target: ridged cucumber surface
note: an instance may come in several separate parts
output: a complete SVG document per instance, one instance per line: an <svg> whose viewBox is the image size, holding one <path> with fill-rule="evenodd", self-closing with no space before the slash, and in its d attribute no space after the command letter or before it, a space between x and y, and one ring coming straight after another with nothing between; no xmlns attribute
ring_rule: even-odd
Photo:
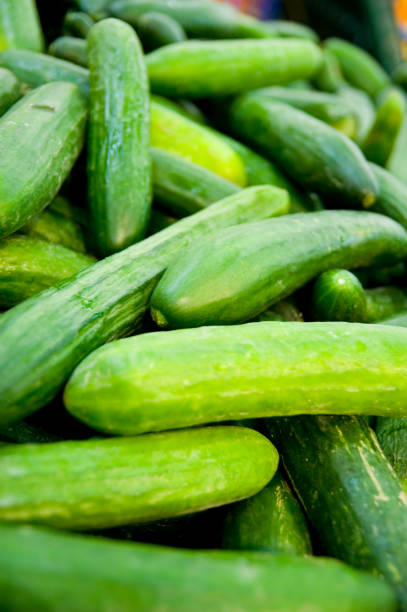
<svg viewBox="0 0 407 612"><path fill-rule="evenodd" d="M26 49L38 52L43 51L44 45L44 40L35 0L2 0L0 7L0 50L16 48L17 49Z"/></svg>

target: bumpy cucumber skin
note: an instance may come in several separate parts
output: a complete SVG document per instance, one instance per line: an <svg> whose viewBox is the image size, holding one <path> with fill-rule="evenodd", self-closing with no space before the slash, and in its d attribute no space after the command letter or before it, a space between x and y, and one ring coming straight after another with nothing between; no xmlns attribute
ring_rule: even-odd
<svg viewBox="0 0 407 612"><path fill-rule="evenodd" d="M14 75L8 70L0 67L0 116L20 98L21 94L20 85L18 81Z"/></svg>
<svg viewBox="0 0 407 612"><path fill-rule="evenodd" d="M257 88L311 77L320 68L321 54L315 43L305 40L279 40L196 41L188 41L164 47L153 52L146 57L152 92L171 97L182 96L193 98L225 96Z"/></svg>
<svg viewBox="0 0 407 612"><path fill-rule="evenodd" d="M8 69L13 72L18 79L22 82L33 88L54 81L66 81L77 85L86 97L89 93L89 71L82 67L67 61L52 56L25 50L17 49L11 49L0 52L0 66Z"/></svg>
<svg viewBox="0 0 407 612"><path fill-rule="evenodd" d="M26 236L20 236L14 235L0 242L0 307L9 308L70 277L86 267L94 263L94 258L74 251L65 247Z"/></svg>
<svg viewBox="0 0 407 612"><path fill-rule="evenodd" d="M278 453L266 438L251 428L229 427L199 428L183 432L174 432L122 439L59 442L54 444L28 445L0 449L1 480L0 485L0 520L8 522L27 522L73 529L94 529L156 520L190 513L246 498L258 492L269 482L277 469Z"/></svg>
<svg viewBox="0 0 407 612"><path fill-rule="evenodd" d="M0 126L0 207L1 211L0 236L4 237L20 228L34 215L38 213L54 198L63 182L72 168L82 148L87 112L85 100L76 86L68 83L54 82L45 85L33 91L12 107L8 113L2 118Z"/></svg>
<svg viewBox="0 0 407 612"><path fill-rule="evenodd" d="M352 268L395 263L406 256L407 232L399 224L384 216L373 213L353 211L322 211L313 213L301 213L287 217L220 231L208 237L196 248L191 248L180 256L168 269L155 290L151 302L151 313L161 327L190 327L208 324L227 324L247 321L256 316L269 306L290 294L324 271L337 267Z"/></svg>
<svg viewBox="0 0 407 612"><path fill-rule="evenodd" d="M390 88L381 102L377 109L375 121L361 146L363 153L368 160L377 164L384 167L389 158L393 149L404 118L407 113L406 103L403 95L395 88Z"/></svg>
<svg viewBox="0 0 407 612"><path fill-rule="evenodd" d="M0 7L0 50L15 48L20 49L26 49L37 52L43 51L44 45L44 41L35 0L2 0Z"/></svg>
<svg viewBox="0 0 407 612"><path fill-rule="evenodd" d="M87 357L77 368L66 386L64 400L69 412L95 429L111 433L130 435L150 431L157 431L231 419L302 414L361 414L389 416L404 416L407 382L404 378L407 331L384 326L347 323L256 322L238 326L218 326L143 335L108 344ZM151 375L151 371L160 372L159 380Z"/></svg>
<svg viewBox="0 0 407 612"><path fill-rule="evenodd" d="M168 44L172 44L186 40L187 36L184 30L180 24L169 16L159 12L150 11L142 14L137 21L136 30L141 40L143 47L145 53L152 51Z"/></svg>
<svg viewBox="0 0 407 612"><path fill-rule="evenodd" d="M88 65L88 60L87 41L73 36L63 36L54 40L49 47L48 52L52 55L85 67Z"/></svg>
<svg viewBox="0 0 407 612"><path fill-rule="evenodd" d="M229 107L229 123L232 130L251 144L258 147L302 186L323 195L334 197L336 201L367 207L373 205L377 192L377 183L364 157L356 145L344 135L330 126L299 110L276 100L265 99L255 92L238 97Z"/></svg>
<svg viewBox="0 0 407 612"><path fill-rule="evenodd" d="M257 495L233 505L227 513L223 530L223 548L235 550L255 550L296 555L303 555L312 554L311 542L306 522L298 502L295 498L288 485L278 471L269 484L261 491Z"/></svg>
<svg viewBox="0 0 407 612"><path fill-rule="evenodd" d="M407 229L407 184L401 181L395 176L388 171L374 164L369 164L375 176L379 186L378 196L372 210L379 213L386 215L392 218L402 225Z"/></svg>
<svg viewBox="0 0 407 612"><path fill-rule="evenodd" d="M138 38L130 26L115 19L105 19L92 28L88 38L90 77L90 103L88 145L88 198L90 209L90 238L96 252L103 256L119 251L143 238L148 224L151 205L151 175L148 83L143 54Z"/></svg>
<svg viewBox="0 0 407 612"><path fill-rule="evenodd" d="M56 289L47 290L1 315L0 326L0 369L7 370L9 376L0 378L0 424L7 424L18 420L40 408L51 400L77 364L94 349L111 340L127 335L136 329L149 305L151 294L160 277L173 258L178 256L181 250L215 229L267 217L275 211L268 201L249 199L239 193L215 204L206 210L189 217L120 253L95 264ZM21 359L22 353L27 358Z"/></svg>
<svg viewBox="0 0 407 612"><path fill-rule="evenodd" d="M330 554L354 566L382 574L397 593L401 610L407 610L407 548L403 544L407 527L407 498L394 472L384 456L373 432L362 420L355 417L339 417L320 416L289 419L268 419L267 424L272 434L271 438L281 451L284 465L325 550Z"/></svg>
<svg viewBox="0 0 407 612"><path fill-rule="evenodd" d="M58 608L59 612L84 612L84 600L87 608L101 612L156 612L195 612L197 608L214 612L302 612L305 606L314 612L395 612L395 600L391 589L380 579L330 559L222 551L191 551L56 532L37 527L3 525L0 529L1 548L0 553L0 584L5 612L44 612L44 606L51 611Z"/></svg>

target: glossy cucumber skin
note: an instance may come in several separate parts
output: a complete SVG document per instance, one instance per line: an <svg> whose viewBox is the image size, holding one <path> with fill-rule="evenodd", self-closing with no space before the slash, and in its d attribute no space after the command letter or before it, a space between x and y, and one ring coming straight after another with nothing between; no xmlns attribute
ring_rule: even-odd
<svg viewBox="0 0 407 612"><path fill-rule="evenodd" d="M240 192L188 218L123 251L97 263L55 289L49 289L10 310L0 317L0 370L6 367L9 375L0 379L0 424L7 424L18 420L47 404L56 394L76 365L93 350L104 343L135 331L149 305L151 294L160 277L173 258L178 256L182 249L215 229L267 217L274 212L273 207L262 197L257 201ZM23 353L27 359L20 359Z"/></svg>
<svg viewBox="0 0 407 612"><path fill-rule="evenodd" d="M20 85L18 81L14 75L10 71L6 69L0 68L0 116L12 106L21 96Z"/></svg>
<svg viewBox="0 0 407 612"><path fill-rule="evenodd" d="M291 491L289 486L278 471L268 485L254 496L231 506L226 516L223 532L223 548L235 550L253 550L296 555L312 555L311 542L305 518L298 502Z"/></svg>
<svg viewBox="0 0 407 612"><path fill-rule="evenodd" d="M398 224L385 216L360 211L320 211L313 213L301 213L217 232L203 240L199 246L184 252L168 269L155 290L151 302L151 312L156 322L162 327L192 327L209 324L228 324L246 321L254 317L271 305L289 295L323 272L332 268L352 268L395 263L406 256L407 232Z"/></svg>
<svg viewBox="0 0 407 612"><path fill-rule="evenodd" d="M186 40L187 38L185 31L181 25L169 16L159 12L150 11L142 14L137 21L136 30L141 40L145 54L163 46Z"/></svg>
<svg viewBox="0 0 407 612"><path fill-rule="evenodd" d="M38 213L54 198L63 182L71 170L81 150L83 143L87 109L84 98L76 86L68 83L54 82L40 87L27 95L10 109L0 122L0 236L4 237L20 228L34 215Z"/></svg>
<svg viewBox="0 0 407 612"><path fill-rule="evenodd" d="M65 247L26 236L15 235L0 241L0 307L9 308L72 276L81 270L94 263L94 258L74 251Z"/></svg>
<svg viewBox="0 0 407 612"><path fill-rule="evenodd" d="M230 104L228 111L229 124L233 132L251 144L257 147L277 164L300 185L323 196L335 198L335 202L344 202L349 205L367 207L374 203L377 192L377 183L364 157L356 145L344 135L330 126L291 106L275 100L265 99L255 92L243 95Z"/></svg>
<svg viewBox="0 0 407 612"><path fill-rule="evenodd" d="M404 118L407 113L406 103L404 97L396 88L390 88L381 102L377 109L375 121L361 146L363 153L368 160L381 166L385 165L391 154L393 149Z"/></svg>
<svg viewBox="0 0 407 612"><path fill-rule="evenodd" d="M88 38L90 77L90 101L87 166L88 184L88 198L90 210L90 238L96 252L103 257L119 251L142 239L147 228L151 206L151 195L150 123L148 84L143 54L138 38L130 26L115 19L106 19L93 26Z"/></svg>
<svg viewBox="0 0 407 612"><path fill-rule="evenodd" d="M27 522L71 529L95 529L156 520L189 513L235 501L255 494L267 484L277 469L278 453L266 438L252 429L229 426L150 435L134 438L61 442L43 445L11 446L0 449L1 478L0 483L0 519L5 522Z"/></svg>
<svg viewBox="0 0 407 612"><path fill-rule="evenodd" d="M157 431L225 420L301 414L361 414L389 416L405 415L405 395L407 383L404 379L407 331L385 326L349 323L256 322L235 326L217 326L148 334L111 343L89 355L75 370L65 389L64 402L70 413L95 429L109 433L131 435L149 431ZM152 370L161 372L159 380L151 375Z"/></svg>
<svg viewBox="0 0 407 612"><path fill-rule="evenodd" d="M2 0L0 7L0 50L15 48L20 49L26 49L38 52L43 51L44 43L43 36L36 6L35 0Z"/></svg>
<svg viewBox="0 0 407 612"><path fill-rule="evenodd" d="M187 41L164 47L149 54L146 59L152 91L162 95L196 98L231 95L247 90L311 77L320 66L321 54L315 43L305 40L245 40L232 41Z"/></svg>
<svg viewBox="0 0 407 612"><path fill-rule="evenodd" d="M305 416L292 419L269 419L266 424L272 434L271 438L281 451L284 465L326 552L354 566L382 574L397 593L401 610L407 610L407 549L403 544L407 527L407 498L394 472L382 452L373 431L362 420L356 417Z"/></svg>
<svg viewBox="0 0 407 612"><path fill-rule="evenodd" d="M85 608L106 612L157 612L195 612L197 608L219 612L300 612L307 606L315 612L395 612L394 595L383 581L333 560L223 551L195 551L170 548L55 532L37 527L3 525L0 529L1 550L0 556L2 600L5 612L44 612L44 608L64 612L84 612Z"/></svg>
<svg viewBox="0 0 407 612"><path fill-rule="evenodd" d="M73 36L63 36L54 40L49 47L48 52L52 55L67 61L72 62L81 66L87 67L88 63L87 41Z"/></svg>
<svg viewBox="0 0 407 612"><path fill-rule="evenodd" d="M374 164L370 164L370 167L375 176L378 183L379 189L377 198L372 210L381 214L387 215L395 220L407 229L407 184L401 181L390 172Z"/></svg>
<svg viewBox="0 0 407 612"><path fill-rule="evenodd" d="M89 93L89 72L87 69L67 61L41 53L19 49L10 49L0 52L0 66L9 69L22 82L33 88L54 81L66 81L77 85L86 97Z"/></svg>

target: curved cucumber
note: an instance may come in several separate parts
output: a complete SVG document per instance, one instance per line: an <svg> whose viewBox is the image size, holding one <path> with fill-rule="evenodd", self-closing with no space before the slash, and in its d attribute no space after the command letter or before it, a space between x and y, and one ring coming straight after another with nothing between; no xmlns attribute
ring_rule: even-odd
<svg viewBox="0 0 407 612"><path fill-rule="evenodd" d="M88 64L88 53L86 40L81 39L73 36L63 36L54 40L52 44L49 47L48 52L52 55L67 61L86 67Z"/></svg>
<svg viewBox="0 0 407 612"><path fill-rule="evenodd" d="M27 522L73 529L93 529L155 520L189 513L235 501L255 494L267 484L277 469L278 453L266 438L252 429L228 426L158 434L129 439L117 439L61 442L49 444L3 447L0 451L1 478L0 483L0 520L7 522Z"/></svg>
<svg viewBox="0 0 407 612"><path fill-rule="evenodd" d="M321 58L321 54L316 44L307 40L282 39L270 40L252 40L246 39L233 41L187 41L164 47L153 52L147 56L147 64L152 92L163 95L196 98L218 96L225 96L261 87L309 78L319 69Z"/></svg>
<svg viewBox="0 0 407 612"><path fill-rule="evenodd" d="M21 96L20 84L16 78L13 73L6 69L0 68L0 116L12 106Z"/></svg>
<svg viewBox="0 0 407 612"><path fill-rule="evenodd" d="M68 83L57 82L44 85L27 95L20 101L1 119L0 127L0 236L4 237L18 229L34 215L40 212L54 198L63 182L71 170L82 148L87 112L85 101L77 87Z"/></svg>
<svg viewBox="0 0 407 612"><path fill-rule="evenodd" d="M157 612L193 612L199 608L213 612L273 612L303 612L305 607L314 612L395 612L395 600L391 589L380 579L330 559L222 551L200 551L184 550L56 532L37 527L1 525L0 530L0 583L4 612L44 612L44 604L50 611L58 608L59 612L84 612L84 601L91 602L99 612Z"/></svg>
<svg viewBox="0 0 407 612"><path fill-rule="evenodd" d="M313 213L298 214L220 231L208 237L197 247L186 250L168 269L155 290L151 302L152 316L161 327L192 327L208 324L228 324L249 320L274 303L287 296L321 273L335 267L352 268L395 263L407 255L407 232L398 224L384 216L373 213L350 211L321 211Z"/></svg>
<svg viewBox="0 0 407 612"><path fill-rule="evenodd" d="M95 23L91 16L88 13L76 11L69 11L65 14L64 21L64 32L66 31L70 35L80 37L86 39L87 35L88 35L91 28Z"/></svg>
<svg viewBox="0 0 407 612"><path fill-rule="evenodd" d="M376 201L372 209L376 212L386 215L392 218L402 225L407 229L407 185L392 174L384 169L374 164L370 164L370 168L374 174L378 184L379 189Z"/></svg>
<svg viewBox="0 0 407 612"><path fill-rule="evenodd" d="M275 553L283 553L295 555L307 555L312 553L310 537L305 519L299 504L287 484L278 471L269 484L261 491L251 498L233 505L227 513L223 530L223 548L235 550L257 550Z"/></svg>
<svg viewBox="0 0 407 612"><path fill-rule="evenodd" d="M41 52L44 46L44 41L35 0L3 0L0 4L0 50L16 48L17 49L26 49Z"/></svg>
<svg viewBox="0 0 407 612"><path fill-rule="evenodd" d="M0 307L7 308L13 306L51 286L55 285L94 263L95 260L91 257L74 251L63 246L24 236L12 236L0 242Z"/></svg>
<svg viewBox="0 0 407 612"><path fill-rule="evenodd" d="M87 168L88 178L88 198L90 210L90 239L97 253L104 257L118 251L143 238L147 228L151 205L151 177L148 81L141 46L133 29L128 25L115 19L105 19L92 28L88 39L90 76L90 107Z"/></svg>
<svg viewBox="0 0 407 612"><path fill-rule="evenodd" d="M186 40L187 36L182 26L176 21L169 16L159 12L150 11L142 14L137 21L136 30L141 40L145 53L149 52L166 45Z"/></svg>
<svg viewBox="0 0 407 612"><path fill-rule="evenodd" d="M89 355L75 370L65 389L64 402L70 413L95 429L110 433L130 435L147 431L157 431L231 419L301 414L359 414L396 416L405 414L405 395L407 387L405 353L407 342L407 331L388 326L347 323L256 322L238 326L220 326L147 334L111 343ZM161 373L159 378L151 375L152 371Z"/></svg>

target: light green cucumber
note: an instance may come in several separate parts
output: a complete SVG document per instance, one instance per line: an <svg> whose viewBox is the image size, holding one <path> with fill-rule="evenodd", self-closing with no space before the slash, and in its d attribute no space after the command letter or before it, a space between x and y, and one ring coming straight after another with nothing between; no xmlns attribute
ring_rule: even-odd
<svg viewBox="0 0 407 612"><path fill-rule="evenodd" d="M48 50L49 54L70 62L86 67L88 64L88 53L86 40L81 39L73 36L63 36L54 40L52 44L50 45Z"/></svg>
<svg viewBox="0 0 407 612"><path fill-rule="evenodd" d="M322 52L323 54L323 59L321 69L316 74L313 79L313 83L317 89L331 93L335 93L342 87L344 80L339 63L337 59L328 49L324 48Z"/></svg>
<svg viewBox="0 0 407 612"><path fill-rule="evenodd" d="M0 50L9 49L26 49L41 52L44 46L44 41L35 0L3 0L0 4Z"/></svg>
<svg viewBox="0 0 407 612"><path fill-rule="evenodd" d="M377 198L372 210L381 214L387 215L395 220L407 229L407 183L401 181L390 172L374 164L369 165L376 178L379 188Z"/></svg>
<svg viewBox="0 0 407 612"><path fill-rule="evenodd" d="M13 73L6 69L0 67L0 116L12 106L21 96L21 90L20 85Z"/></svg>

